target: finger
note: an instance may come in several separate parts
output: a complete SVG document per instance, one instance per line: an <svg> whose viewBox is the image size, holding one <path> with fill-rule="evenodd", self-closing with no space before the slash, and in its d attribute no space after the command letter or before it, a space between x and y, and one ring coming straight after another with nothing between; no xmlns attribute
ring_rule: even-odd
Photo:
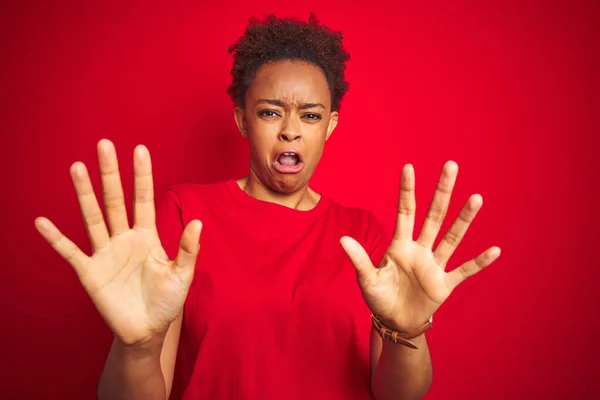
<svg viewBox="0 0 600 400"><path fill-rule="evenodd" d="M434 252L434 257L443 269L465 235L470 225L483 205L483 199L478 193L470 197L451 227L445 235Z"/></svg>
<svg viewBox="0 0 600 400"><path fill-rule="evenodd" d="M138 145L134 151L134 178L135 194L134 213L134 226L138 228L152 229L156 229L155 222L154 192L153 187L152 171L150 155L148 149L142 145Z"/></svg>
<svg viewBox="0 0 600 400"><path fill-rule="evenodd" d="M35 221L35 226L38 231L44 238L58 253L62 257L72 266L78 276L81 277L85 272L89 263L89 257L80 250L74 243L61 233L55 225L45 217L38 217Z"/></svg>
<svg viewBox="0 0 600 400"><path fill-rule="evenodd" d="M397 220L394 236L394 239L413 239L414 222L416 209L415 190L415 178L414 169L411 164L406 164L403 169L401 176L399 200Z"/></svg>
<svg viewBox="0 0 600 400"><path fill-rule="evenodd" d="M94 252L106 246L109 241L109 236L102 212L99 205L92 186L87 169L84 164L80 162L75 162L71 168L71 174L73 182L78 198L82 214L85 224L92 246Z"/></svg>
<svg viewBox="0 0 600 400"><path fill-rule="evenodd" d="M450 291L453 291L456 287L467 279L491 264L500 256L501 251L499 247L491 247L477 257L465 263L459 267L446 274L445 278L446 284Z"/></svg>
<svg viewBox="0 0 600 400"><path fill-rule="evenodd" d="M202 225L201 221L197 220L193 220L188 224L184 230L180 241L179 250L174 262L174 266L177 272L182 272L186 273L193 271L200 248L200 242L199 242Z"/></svg>
<svg viewBox="0 0 600 400"><path fill-rule="evenodd" d="M103 139L98 144L98 153L99 163L102 180L103 194L104 204L107 216L108 223L111 235L117 235L128 231L129 227L123 192L116 153L113 143L107 139Z"/></svg>
<svg viewBox="0 0 600 400"><path fill-rule="evenodd" d="M448 161L444 166L434 194L433 199L427 214L424 224L417 242L425 247L431 248L438 234L447 212L452 192L456 179L458 171L458 165L453 161Z"/></svg>
<svg viewBox="0 0 600 400"><path fill-rule="evenodd" d="M355 268L360 279L367 279L369 275L375 271L375 268L372 263L369 256L363 247L354 239L345 235L339 241L350 259L351 262Z"/></svg>

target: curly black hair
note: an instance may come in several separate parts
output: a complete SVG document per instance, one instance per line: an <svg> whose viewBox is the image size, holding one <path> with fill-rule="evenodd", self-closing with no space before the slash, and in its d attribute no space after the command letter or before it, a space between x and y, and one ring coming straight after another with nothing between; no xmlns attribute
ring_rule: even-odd
<svg viewBox="0 0 600 400"><path fill-rule="evenodd" d="M227 91L235 104L243 108L245 104L245 95L258 69L266 63L284 60L297 60L310 63L318 67L323 71L330 89L332 104L332 111L339 111L341 100L348 89L348 83L344 79L345 64L350 57L342 46L343 35L341 31L333 31L325 25L321 25L312 12L307 23L292 17L278 18L274 15L265 16L263 20L251 18L243 36L238 39L228 50L229 54L233 54L234 62L231 70L232 82Z"/></svg>

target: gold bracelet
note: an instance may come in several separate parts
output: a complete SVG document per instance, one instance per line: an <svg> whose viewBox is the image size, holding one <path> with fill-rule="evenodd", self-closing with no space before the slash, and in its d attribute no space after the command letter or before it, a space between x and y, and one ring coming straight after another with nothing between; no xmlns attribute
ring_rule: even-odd
<svg viewBox="0 0 600 400"><path fill-rule="evenodd" d="M415 331L411 333L402 333L391 329L383 324L376 315L372 313L371 316L373 323L373 325L380 336L384 339L389 340L397 344L401 344L414 349L417 349L416 345L409 340L421 335L432 328L433 316L431 316L425 324Z"/></svg>

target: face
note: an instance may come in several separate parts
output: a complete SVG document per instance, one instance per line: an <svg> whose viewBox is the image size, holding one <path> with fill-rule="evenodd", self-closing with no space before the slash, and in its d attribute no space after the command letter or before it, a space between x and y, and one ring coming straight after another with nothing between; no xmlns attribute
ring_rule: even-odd
<svg viewBox="0 0 600 400"><path fill-rule="evenodd" d="M245 97L245 109L236 108L235 117L239 128L249 141L251 151L250 158L251 173L272 190L283 193L292 193L306 187L322 155L325 141L329 138L337 123L338 116L337 112L331 112L331 97L327 81L322 71L318 67L299 61L282 61L263 65L258 71Z"/></svg>

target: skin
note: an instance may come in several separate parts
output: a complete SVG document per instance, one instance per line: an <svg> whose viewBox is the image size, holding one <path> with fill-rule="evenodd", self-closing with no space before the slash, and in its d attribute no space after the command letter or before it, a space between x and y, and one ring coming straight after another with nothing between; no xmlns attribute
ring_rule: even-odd
<svg viewBox="0 0 600 400"><path fill-rule="evenodd" d="M241 132L248 140L250 148L250 170L248 176L238 181L241 188L247 193L256 198L277 203L300 210L311 210L319 201L320 195L309 188L309 182L323 153L324 145L337 125L338 113L331 110L331 97L328 84L322 71L311 64L294 61L284 61L264 65L258 70L251 86L245 95L245 108L236 107L234 112L235 120ZM277 154L285 150L295 150L301 153L304 167L298 174L281 174L272 167Z"/></svg>
<svg viewBox="0 0 600 400"><path fill-rule="evenodd" d="M72 164L71 174L93 251L92 256L86 255L47 218L38 217L35 222L36 229L74 269L87 293L115 336L99 385L98 397L110 399L167 399L170 393L185 300L192 280L200 243L201 221L193 220L184 228L177 257L169 261L156 232L151 160L147 147L139 146L134 150L135 213L132 227L127 218L115 148L110 141L103 139L97 144L107 221L104 219L85 166L79 162ZM413 166L405 165L402 172L396 230L380 265L375 267L360 244L351 237L341 237L340 242L356 270L358 284L368 307L390 328L402 332L413 332L433 315L458 285L495 261L500 255L499 247L492 247L450 272L445 271L447 264L483 204L482 196L475 194L470 197L456 220L434 250L433 245L446 215L458 171L456 163L449 161L444 166L420 235L414 240L415 179ZM318 202L321 196L309 188L309 182L322 155L325 143L337 125L338 113L331 110L331 96L324 74L315 66L303 62L285 61L261 66L247 94L245 108L236 107L235 120L243 135L248 138L251 153L249 175L237 183L250 196L300 210L311 210ZM429 389L432 378L432 365L424 334L412 340L417 350L383 340L372 330L371 337L371 384L373 393L378 400L421 398ZM281 174L272 167L277 153L292 149L302 154L304 169L298 174Z"/></svg>
<svg viewBox="0 0 600 400"><path fill-rule="evenodd" d="M415 179L412 164L403 168L397 220L395 234L379 266L373 266L367 253L357 241L349 237L342 237L340 241L356 270L358 282L367 305L388 327L401 332L414 332L431 317L460 283L489 265L500 256L500 248L493 247L450 272L443 271L484 201L478 193L471 196L455 222L434 251L432 247L446 215L459 166L450 160L444 166L422 230L417 240L413 240L415 208ZM241 188L254 197L303 210L313 208L320 197L307 186L322 154L325 142L330 136L337 123L338 113L330 111L330 93L324 74L315 66L301 62L285 61L266 65L260 68L245 98L246 108L235 108L235 120L242 134L248 138L251 151L249 176L237 182ZM390 399L421 398L428 391L432 381L432 365L425 334L412 340L418 349L412 349L383 340L372 330L371 337L371 382L374 395L379 400ZM290 148L300 151L306 164L301 173L294 175L278 173L272 166L276 153ZM321 103L322 106L302 107L307 103Z"/></svg>
<svg viewBox="0 0 600 400"><path fill-rule="evenodd" d="M445 271L450 258L461 242L483 203L482 197L478 194L471 195L459 215L434 250L433 245L447 213L452 192L457 178L458 165L450 160L444 166L418 239L414 240L414 231L416 207L415 190L415 176L412 164L405 165L402 172L396 229L386 252L377 268L372 263L367 253L357 241L349 237L342 237L340 241L356 270L358 283L368 307L385 325L398 332L414 332L432 316L459 285L494 262L500 255L500 249L494 246L449 272ZM418 348L413 349L388 341L374 340L376 334L372 332L371 350L372 386L373 393L378 400L397 399L418 399L425 395L432 382L432 369L431 360L424 333L412 341Z"/></svg>

